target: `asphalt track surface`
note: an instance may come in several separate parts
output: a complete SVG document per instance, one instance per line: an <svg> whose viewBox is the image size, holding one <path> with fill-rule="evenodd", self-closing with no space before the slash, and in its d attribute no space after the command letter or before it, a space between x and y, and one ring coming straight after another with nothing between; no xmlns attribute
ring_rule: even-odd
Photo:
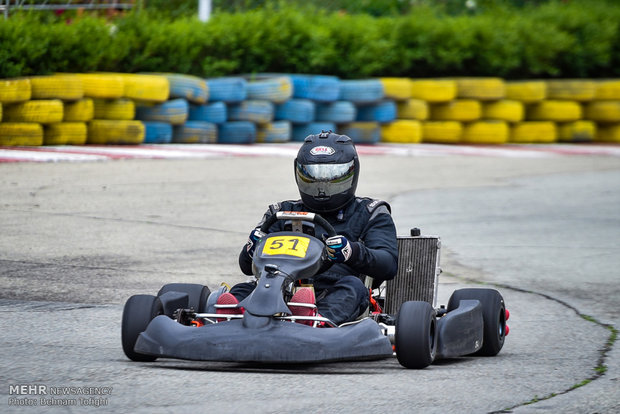
<svg viewBox="0 0 620 414"><path fill-rule="evenodd" d="M290 157L273 155L200 159L0 164L0 274L1 412L231 412L235 413L380 412L511 412L620 413L620 351L612 336L620 323L620 157L613 155L563 155L561 150L542 157L521 157L515 148L515 156L446 154L363 155L359 193L390 201L400 235L414 226L442 238L442 269L439 302L444 304L455 288L484 285L499 288L511 312L510 333L501 354L492 358L466 357L437 362L425 370L404 370L394 358L379 361L290 366L159 360L151 364L127 361L120 347L120 320L124 301L134 293L156 293L162 284L177 281L203 283L214 289L222 281L243 282L236 265L237 253L268 204L277 200L297 197ZM16 385L42 385L48 395L15 395ZM53 386L66 391L67 395L49 395ZM37 406L20 406L27 401Z"/></svg>

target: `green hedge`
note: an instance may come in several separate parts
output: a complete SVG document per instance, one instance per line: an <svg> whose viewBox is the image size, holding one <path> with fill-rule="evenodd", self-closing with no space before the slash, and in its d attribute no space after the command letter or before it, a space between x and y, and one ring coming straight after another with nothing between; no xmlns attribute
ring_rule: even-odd
<svg viewBox="0 0 620 414"><path fill-rule="evenodd" d="M111 71L126 72L147 71L185 73L205 77L223 76L236 73L285 72L328 74L349 78L377 76L433 77L444 76L499 76L511 79L525 78L620 77L620 6L602 1L587 2L575 0L569 3L551 2L535 7L497 7L472 15L449 15L431 8L420 7L405 16L373 17L369 15L336 13L304 8L298 9L282 6L266 7L241 13L215 13L207 24L188 17L175 19L155 18L147 12L134 13L112 22L92 17L77 18L70 22L44 22L37 12L12 15L8 20L0 20L0 78L61 72Z"/></svg>

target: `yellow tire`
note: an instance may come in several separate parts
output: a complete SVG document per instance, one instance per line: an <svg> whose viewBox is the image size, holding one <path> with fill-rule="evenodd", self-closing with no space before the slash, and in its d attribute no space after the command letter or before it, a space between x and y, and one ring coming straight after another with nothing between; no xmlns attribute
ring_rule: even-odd
<svg viewBox="0 0 620 414"><path fill-rule="evenodd" d="M525 111L523 103L518 101L508 100L500 100L493 102L486 102L482 104L482 118L489 120L498 120L512 122L518 122L524 120Z"/></svg>
<svg viewBox="0 0 620 414"><path fill-rule="evenodd" d="M482 115L482 106L480 101L468 99L458 99L450 102L430 105L430 119L440 121L455 121L468 122L480 119Z"/></svg>
<svg viewBox="0 0 620 414"><path fill-rule="evenodd" d="M393 99L399 101L403 101L409 99L411 96L412 84L411 79L407 78L379 78L382 84L384 89L384 93L386 98Z"/></svg>
<svg viewBox="0 0 620 414"><path fill-rule="evenodd" d="M422 124L422 141L432 143L456 143L460 142L463 131L463 127L462 123L454 121L424 121Z"/></svg>
<svg viewBox="0 0 620 414"><path fill-rule="evenodd" d="M488 78L456 78L455 80L457 84L457 98L465 99L490 100L497 100L505 98L506 89L504 79L490 77Z"/></svg>
<svg viewBox="0 0 620 414"><path fill-rule="evenodd" d="M58 99L66 101L74 101L80 99L84 96L84 92L82 80L77 75L67 74L58 74L47 76L36 76L30 77L31 89L32 94L31 99Z"/></svg>
<svg viewBox="0 0 620 414"><path fill-rule="evenodd" d="M575 121L573 122L557 124L558 137L558 141L565 142L586 142L593 141L596 136L597 127L595 123L591 121Z"/></svg>
<svg viewBox="0 0 620 414"><path fill-rule="evenodd" d="M14 103L26 101L31 99L31 88L30 79L26 78L22 78L20 79L0 79L0 103Z"/></svg>
<svg viewBox="0 0 620 414"><path fill-rule="evenodd" d="M122 77L123 77L125 86L124 97L136 100L150 102L164 102L169 99L170 89L169 80L166 77L157 75L131 74L123 74Z"/></svg>
<svg viewBox="0 0 620 414"><path fill-rule="evenodd" d="M509 128L507 123L502 121L478 121L470 123L464 125L463 133L461 138L461 142L473 144L503 144L509 141Z"/></svg>
<svg viewBox="0 0 620 414"><path fill-rule="evenodd" d="M588 101L594 99L597 87L596 82L591 80L547 80L547 99L552 100Z"/></svg>
<svg viewBox="0 0 620 414"><path fill-rule="evenodd" d="M620 80L603 80L597 82L596 87L595 100L620 100Z"/></svg>
<svg viewBox="0 0 620 414"><path fill-rule="evenodd" d="M63 104L61 100L33 100L28 102L6 105L4 108L3 120L7 122L40 123L53 123L62 121L64 115Z"/></svg>
<svg viewBox="0 0 620 414"><path fill-rule="evenodd" d="M93 100L94 106L94 119L124 120L134 120L136 109L134 101L122 98L121 99L109 100L105 100L97 99Z"/></svg>
<svg viewBox="0 0 620 414"><path fill-rule="evenodd" d="M64 115L63 122L86 122L92 120L94 117L94 104L93 99L89 98L84 98L74 102L64 102Z"/></svg>
<svg viewBox="0 0 620 414"><path fill-rule="evenodd" d="M420 121L414 120L398 120L381 126L381 142L398 143L418 143L422 141L422 126Z"/></svg>
<svg viewBox="0 0 620 414"><path fill-rule="evenodd" d="M397 103L397 118L402 119L420 120L424 120L428 119L430 110L427 102L423 100L417 99L409 99L405 101Z"/></svg>
<svg viewBox="0 0 620 414"><path fill-rule="evenodd" d="M6 122L4 123L0 123L0 146L39 146L43 144L43 129L41 125L37 123L14 123Z"/></svg>
<svg viewBox="0 0 620 414"><path fill-rule="evenodd" d="M567 122L578 120L582 118L583 111L581 105L577 102L572 101L550 100L546 100L539 103L534 104L527 109L526 119L533 121L544 121Z"/></svg>
<svg viewBox="0 0 620 414"><path fill-rule="evenodd" d="M49 124L44 126L44 145L81 145L85 144L87 137L87 127L85 122L63 122L59 123Z"/></svg>
<svg viewBox="0 0 620 414"><path fill-rule="evenodd" d="M3 116L2 111L2 105L0 102L0 123L2 120L2 114Z"/></svg>
<svg viewBox="0 0 620 414"><path fill-rule="evenodd" d="M593 101L584 105L584 119L600 122L610 122L608 123L620 122L620 100L616 101L608 100L610 101Z"/></svg>
<svg viewBox="0 0 620 414"><path fill-rule="evenodd" d="M517 143L552 143L557 141L558 134L557 131L556 124L552 122L521 122L513 125L510 130L510 142Z"/></svg>
<svg viewBox="0 0 620 414"><path fill-rule="evenodd" d="M89 73L85 74L76 74L82 81L85 97L104 99L115 99L123 97L125 92L125 85L123 77L119 74L107 73Z"/></svg>
<svg viewBox="0 0 620 414"><path fill-rule="evenodd" d="M599 125L597 129L596 140L603 142L609 142L620 143L620 123L615 123L617 124Z"/></svg>
<svg viewBox="0 0 620 414"><path fill-rule="evenodd" d="M88 131L87 144L141 144L145 136L145 127L143 123L139 121L99 120L93 120L88 123Z"/></svg>
<svg viewBox="0 0 620 414"><path fill-rule="evenodd" d="M537 103L547 98L547 84L543 81L510 81L506 83L506 99L510 100L519 101L525 103Z"/></svg>
<svg viewBox="0 0 620 414"><path fill-rule="evenodd" d="M424 79L411 79L411 98L423 100L429 102L447 102L456 98L457 94L457 85L454 80L434 79L422 80Z"/></svg>

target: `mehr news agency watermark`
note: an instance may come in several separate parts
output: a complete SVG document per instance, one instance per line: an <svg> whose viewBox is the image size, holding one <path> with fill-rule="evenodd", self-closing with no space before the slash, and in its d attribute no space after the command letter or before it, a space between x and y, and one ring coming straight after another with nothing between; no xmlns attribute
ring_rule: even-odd
<svg viewBox="0 0 620 414"><path fill-rule="evenodd" d="M108 406L109 402L109 398L112 394L113 390L113 386L54 386L43 384L9 384L8 395L8 406L38 406L43 407L58 406L95 407Z"/></svg>

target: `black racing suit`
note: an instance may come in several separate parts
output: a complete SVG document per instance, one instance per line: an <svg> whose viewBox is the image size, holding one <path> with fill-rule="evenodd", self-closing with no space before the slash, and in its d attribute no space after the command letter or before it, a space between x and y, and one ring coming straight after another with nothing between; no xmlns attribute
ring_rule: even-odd
<svg viewBox="0 0 620 414"><path fill-rule="evenodd" d="M369 294L360 277L364 275L373 277L376 283L394 278L397 272L398 251L395 225L390 214L389 205L385 202L368 198L356 197L341 210L333 213L321 214L334 228L337 234L347 237L352 246L352 255L346 263L335 263L326 271L313 277L313 283L317 297L317 306L320 314L339 324L356 319L369 305ZM270 206L257 228L271 215L279 211L310 211L300 200L278 203ZM231 288L231 293L241 300L249 295L255 287L255 283L241 283ZM247 275L252 275L252 260L244 246L239 257L240 269ZM269 232L285 231L286 222L279 220L270 227ZM320 239L326 230L315 224L314 235Z"/></svg>

